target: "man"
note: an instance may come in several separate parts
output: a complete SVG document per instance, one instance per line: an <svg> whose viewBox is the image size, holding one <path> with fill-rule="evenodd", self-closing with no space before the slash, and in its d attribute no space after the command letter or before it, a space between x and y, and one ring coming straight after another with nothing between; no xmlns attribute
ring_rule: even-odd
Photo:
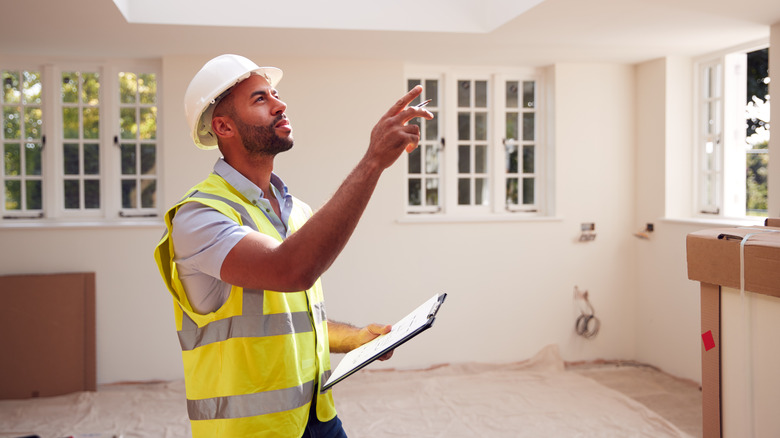
<svg viewBox="0 0 780 438"><path fill-rule="evenodd" d="M188 410L194 437L346 437L337 417L331 391L320 391L330 372L329 351L343 354L389 331L391 327L375 324L360 328L326 319L320 278L343 249L361 217L382 172L396 161L403 151L418 146L420 128L407 122L416 117L432 118L430 111L406 106L423 92L419 85L397 101L373 128L367 152L330 200L314 215L309 207L288 193L283 181L273 172L274 156L293 147L292 127L275 87L283 75L280 69L259 66L238 55L223 55L209 61L193 78L184 96L187 118L195 144L204 150L218 147L223 157L217 161L213 172L165 214L167 230L154 254L166 285L174 298L176 323L183 354Z"/></svg>

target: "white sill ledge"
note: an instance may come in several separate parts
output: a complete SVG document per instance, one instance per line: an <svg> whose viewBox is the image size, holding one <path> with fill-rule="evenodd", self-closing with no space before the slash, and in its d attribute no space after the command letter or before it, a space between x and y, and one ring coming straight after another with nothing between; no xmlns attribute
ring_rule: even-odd
<svg viewBox="0 0 780 438"><path fill-rule="evenodd" d="M673 218L667 217L660 220L669 223L685 224L720 227L735 227L758 226L763 226L766 218L761 217L751 218L701 218L697 217L687 218Z"/></svg>
<svg viewBox="0 0 780 438"><path fill-rule="evenodd" d="M160 218L152 218L148 219L128 220L104 220L100 221L96 220L91 221L81 220L65 221L61 220L57 221L53 220L22 220L6 219L0 222L0 233L4 230L34 230L57 229L61 230L70 229L93 229L124 228L122 229L137 228L142 229L147 228L161 229L165 227L163 220Z"/></svg>
<svg viewBox="0 0 780 438"><path fill-rule="evenodd" d="M560 222L564 218L553 216L540 216L518 215L500 215L462 216L448 216L437 214L410 214L400 217L395 222L399 224L429 224L452 223L485 223L508 222L523 222L527 223L538 222Z"/></svg>

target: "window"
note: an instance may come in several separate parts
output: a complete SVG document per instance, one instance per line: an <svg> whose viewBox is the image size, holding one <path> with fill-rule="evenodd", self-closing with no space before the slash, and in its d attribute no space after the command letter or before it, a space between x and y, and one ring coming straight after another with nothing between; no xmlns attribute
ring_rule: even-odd
<svg viewBox="0 0 780 438"><path fill-rule="evenodd" d="M16 217L28 217L33 218L42 217L43 212L42 199L42 152L43 146L41 96L42 88L40 71L2 71L3 92L0 98L3 117L1 139L4 160L2 174L4 201L4 213Z"/></svg>
<svg viewBox="0 0 780 438"><path fill-rule="evenodd" d="M436 116L433 120L415 120L421 131L420 147L408 155L406 182L405 210L408 215L425 213L440 216L468 218L542 216L550 213L544 209L547 196L544 173L546 153L541 105L542 77L536 70L521 71L500 71L484 73L452 72L429 74L408 74L406 84L409 89L421 83L424 87L423 95L411 104L417 104L420 99L432 99L427 108Z"/></svg>
<svg viewBox="0 0 780 438"><path fill-rule="evenodd" d="M768 48L764 46L706 58L698 63L696 152L697 200L696 210L699 215L732 218L767 215L767 179L769 131Z"/></svg>
<svg viewBox="0 0 780 438"><path fill-rule="evenodd" d="M133 62L129 65L111 64L81 65L48 65L44 67L15 69L0 65L3 87L0 103L3 111L2 139L4 163L0 177L4 185L0 195L2 214L0 224L26 223L107 222L157 216L156 194L157 190L158 110L157 89L159 74L157 65Z"/></svg>

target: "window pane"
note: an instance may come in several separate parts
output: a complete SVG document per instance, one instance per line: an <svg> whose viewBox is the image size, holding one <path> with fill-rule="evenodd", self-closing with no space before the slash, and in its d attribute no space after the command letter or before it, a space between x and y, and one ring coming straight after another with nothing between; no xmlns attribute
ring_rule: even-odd
<svg viewBox="0 0 780 438"><path fill-rule="evenodd" d="M458 98L458 107L467 108L471 106L471 96L470 92L471 88L471 82L467 80L458 81L457 100Z"/></svg>
<svg viewBox="0 0 780 438"><path fill-rule="evenodd" d="M417 174L421 173L422 166L421 163L422 155L419 147L413 150L413 151L409 153L408 160L408 174Z"/></svg>
<svg viewBox="0 0 780 438"><path fill-rule="evenodd" d="M42 86L40 73L36 72L25 72L22 73L23 79L23 88L24 102L28 104L37 105L41 104Z"/></svg>
<svg viewBox="0 0 780 438"><path fill-rule="evenodd" d="M64 180L64 203L66 209L80 209L80 184L79 180Z"/></svg>
<svg viewBox="0 0 780 438"><path fill-rule="evenodd" d="M487 205L488 196L487 189L487 180L484 178L475 178L475 205Z"/></svg>
<svg viewBox="0 0 780 438"><path fill-rule="evenodd" d="M143 140L148 140L155 139L157 132L156 118L157 108L140 108L140 135L139 137Z"/></svg>
<svg viewBox="0 0 780 438"><path fill-rule="evenodd" d="M519 100L518 97L518 81L506 81L505 91L506 107L509 108L517 108Z"/></svg>
<svg viewBox="0 0 780 438"><path fill-rule="evenodd" d="M509 205L518 205L518 178L508 178L506 181L506 203Z"/></svg>
<svg viewBox="0 0 780 438"><path fill-rule="evenodd" d="M78 108L63 108L63 138L68 139L79 139L79 113Z"/></svg>
<svg viewBox="0 0 780 438"><path fill-rule="evenodd" d="M42 182L39 180L26 180L26 195L27 209L31 209L38 210L42 209Z"/></svg>
<svg viewBox="0 0 780 438"><path fill-rule="evenodd" d="M64 174L69 175L79 175L80 173L79 144L67 143L63 145L63 168Z"/></svg>
<svg viewBox="0 0 780 438"><path fill-rule="evenodd" d="M83 82L82 87L82 102L91 105L97 105L99 102L99 87L100 89L99 76L97 73L82 73Z"/></svg>
<svg viewBox="0 0 780 438"><path fill-rule="evenodd" d="M152 144L141 144L141 175L154 175L156 172L156 145Z"/></svg>
<svg viewBox="0 0 780 438"><path fill-rule="evenodd" d="M156 203L156 180L147 180L141 180L141 208L154 208Z"/></svg>
<svg viewBox="0 0 780 438"><path fill-rule="evenodd" d="M41 156L42 148L39 144L27 143L25 146L25 165L26 175L42 175L42 161Z"/></svg>
<svg viewBox="0 0 780 438"><path fill-rule="evenodd" d="M476 112L475 115L475 140L486 140L488 127L487 126L487 113L483 112Z"/></svg>
<svg viewBox="0 0 780 438"><path fill-rule="evenodd" d="M535 147L532 145L523 146L523 173L535 173Z"/></svg>
<svg viewBox="0 0 780 438"><path fill-rule="evenodd" d="M41 139L42 133L42 112L40 108L29 107L25 109L25 138L29 140L34 139Z"/></svg>
<svg viewBox="0 0 780 438"><path fill-rule="evenodd" d="M535 108L535 82L531 81L523 81L523 106L526 108Z"/></svg>
<svg viewBox="0 0 780 438"><path fill-rule="evenodd" d="M505 139L519 139L518 132L518 125L517 121L518 117L518 112L508 112L506 115L506 126Z"/></svg>
<svg viewBox="0 0 780 438"><path fill-rule="evenodd" d="M523 113L523 141L531 141L535 140L535 113Z"/></svg>
<svg viewBox="0 0 780 438"><path fill-rule="evenodd" d="M136 180L122 180L122 208L136 208Z"/></svg>
<svg viewBox="0 0 780 438"><path fill-rule="evenodd" d="M427 99L431 99L430 106L435 107L439 107L438 96L438 80L425 80L425 94Z"/></svg>
<svg viewBox="0 0 780 438"><path fill-rule="evenodd" d="M747 173L746 184L747 186L746 209L748 215L766 215L768 210L767 198L768 154L764 153L749 153L747 156Z"/></svg>
<svg viewBox="0 0 780 438"><path fill-rule="evenodd" d="M78 87L79 83L78 74L74 72L67 72L62 74L62 82L61 95L63 103L78 103Z"/></svg>
<svg viewBox="0 0 780 438"><path fill-rule="evenodd" d="M705 178L704 183L704 205L711 206L716 205L716 183L714 174L710 174Z"/></svg>
<svg viewBox="0 0 780 438"><path fill-rule="evenodd" d="M470 205L471 201L470 188L470 178L458 178L458 205Z"/></svg>
<svg viewBox="0 0 780 438"><path fill-rule="evenodd" d="M21 200L21 181L17 180L6 180L5 183L5 209L9 211L22 209Z"/></svg>
<svg viewBox="0 0 780 438"><path fill-rule="evenodd" d="M437 174L439 170L439 160L438 147L434 145L426 145L425 149L426 153L425 162L426 169L426 173L433 174Z"/></svg>
<svg viewBox="0 0 780 438"><path fill-rule="evenodd" d="M124 175L132 175L136 174L136 148L135 144L121 144L121 173Z"/></svg>
<svg viewBox="0 0 780 438"><path fill-rule="evenodd" d="M90 209L96 209L100 208L100 181L92 179L93 180L84 180L85 208Z"/></svg>
<svg viewBox="0 0 780 438"><path fill-rule="evenodd" d="M525 205L534 204L534 186L535 178L523 178L523 204Z"/></svg>
<svg viewBox="0 0 780 438"><path fill-rule="evenodd" d="M21 103L21 94L19 72L3 71L2 75L3 85L3 103L15 104L16 103Z"/></svg>
<svg viewBox="0 0 780 438"><path fill-rule="evenodd" d="M487 108L487 81L475 81L475 107L482 108Z"/></svg>
<svg viewBox="0 0 780 438"><path fill-rule="evenodd" d="M487 147L483 145L477 145L475 148L475 173L487 173Z"/></svg>
<svg viewBox="0 0 780 438"><path fill-rule="evenodd" d="M426 205L438 205L438 194L439 182L438 178L426 178Z"/></svg>
<svg viewBox="0 0 780 438"><path fill-rule="evenodd" d="M408 83L407 84L408 90L410 90L417 86L421 84L421 80L419 79L411 79L406 82ZM421 101L421 97L419 96L413 100L409 105L413 106L419 104Z"/></svg>
<svg viewBox="0 0 780 438"><path fill-rule="evenodd" d="M122 108L120 111L120 138L125 139L136 139L136 135L138 131L138 126L136 120L136 113L135 108Z"/></svg>
<svg viewBox="0 0 780 438"><path fill-rule="evenodd" d="M470 122L470 113L460 112L458 115L458 140L470 140L471 131Z"/></svg>
<svg viewBox="0 0 780 438"><path fill-rule="evenodd" d="M100 163L99 144L84 144L84 175L98 175L100 172Z"/></svg>
<svg viewBox="0 0 780 438"><path fill-rule="evenodd" d="M21 109L18 107L4 107L3 112L3 130L5 139L21 139Z"/></svg>
<svg viewBox="0 0 780 438"><path fill-rule="evenodd" d="M470 146L466 145L461 145L458 149L458 172L462 174L467 174L471 172L470 152L471 150Z"/></svg>
<svg viewBox="0 0 780 438"><path fill-rule="evenodd" d="M432 112L434 118L430 120L425 120L425 139L429 141L437 140L438 136L438 112Z"/></svg>
<svg viewBox="0 0 780 438"><path fill-rule="evenodd" d="M706 171L715 171L716 159L715 154L714 143L711 141L705 144L705 161L704 165Z"/></svg>
<svg viewBox="0 0 780 438"><path fill-rule="evenodd" d="M83 108L83 138L88 139L99 139L99 112L98 108Z"/></svg>
<svg viewBox="0 0 780 438"><path fill-rule="evenodd" d="M21 173L21 160L20 145L15 143L9 143L4 145L4 162L5 176L19 176Z"/></svg>
<svg viewBox="0 0 780 438"><path fill-rule="evenodd" d="M141 104L155 104L156 102L157 83L155 74L138 74L138 86L140 101Z"/></svg>
<svg viewBox="0 0 780 438"><path fill-rule="evenodd" d="M417 206L421 205L421 180L418 178L409 179L408 186L408 205L412 205Z"/></svg>
<svg viewBox="0 0 780 438"><path fill-rule="evenodd" d="M720 107L719 102L710 102L706 104L705 131L706 134L719 134L720 119L719 114Z"/></svg>
<svg viewBox="0 0 780 438"><path fill-rule="evenodd" d="M120 97L120 103L127 104L131 104L136 102L136 95L138 91L138 84L136 76L134 73L120 72L118 75L119 79Z"/></svg>
<svg viewBox="0 0 780 438"><path fill-rule="evenodd" d="M509 173L518 173L518 149L517 145L508 145L507 148L506 171Z"/></svg>

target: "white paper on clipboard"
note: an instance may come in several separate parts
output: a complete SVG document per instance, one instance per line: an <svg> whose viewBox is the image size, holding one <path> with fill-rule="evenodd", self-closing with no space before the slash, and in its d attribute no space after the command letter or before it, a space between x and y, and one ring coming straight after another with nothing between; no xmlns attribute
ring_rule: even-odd
<svg viewBox="0 0 780 438"><path fill-rule="evenodd" d="M432 326L436 313L446 297L446 294L436 294L405 317L392 326L391 331L351 351L344 356L323 386L323 390L328 389L340 381L369 364L389 351L397 347L426 329Z"/></svg>

